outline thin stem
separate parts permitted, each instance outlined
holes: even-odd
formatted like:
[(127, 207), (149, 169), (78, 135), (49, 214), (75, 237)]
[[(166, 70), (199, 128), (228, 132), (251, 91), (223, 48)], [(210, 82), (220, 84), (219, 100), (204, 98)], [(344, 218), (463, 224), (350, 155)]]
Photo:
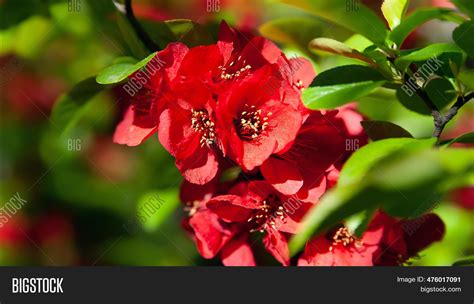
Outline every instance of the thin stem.
[[(467, 103), (470, 99), (474, 98), (474, 91), (465, 96), (459, 96), (454, 105), (443, 115), (425, 91), (421, 87), (416, 86), (416, 93), (425, 104), (430, 111), (433, 118), (434, 123), (434, 127), (432, 135), (434, 137), (439, 138), (443, 130), (446, 125), (457, 113), (462, 106)], [(406, 72), (404, 75), (404, 82), (408, 83), (410, 79), (409, 75)], [(413, 74), (416, 73), (416, 66), (411, 63), (410, 68)], [(391, 63), (395, 62), (392, 58)]]
[(440, 135), (447, 123), (458, 113), (459, 109), (463, 106), (470, 100), (474, 97), (474, 92), (472, 92), (464, 96), (459, 96), (457, 100), (453, 106), (443, 115), (442, 114), (438, 112), (437, 115), (439, 115), (435, 119), (435, 127), (433, 133), (433, 137), (435, 137), (439, 138)]
[(131, 0), (125, 0), (125, 15), (128, 20), (132, 26), (135, 32), (139, 38), (150, 52), (158, 51), (159, 49), (158, 45), (154, 43), (154, 42), (147, 33), (142, 27), (136, 18), (133, 11)]

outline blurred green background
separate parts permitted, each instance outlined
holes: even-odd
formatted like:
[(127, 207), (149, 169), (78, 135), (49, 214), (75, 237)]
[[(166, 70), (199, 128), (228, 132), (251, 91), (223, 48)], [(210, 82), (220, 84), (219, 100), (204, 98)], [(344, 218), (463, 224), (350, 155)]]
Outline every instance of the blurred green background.
[[(132, 148), (113, 144), (111, 136), (128, 102), (121, 88), (111, 88), (95, 96), (65, 125), (51, 115), (54, 104), (78, 82), (94, 76), (118, 58), (129, 55), (141, 60), (148, 54), (137, 40), (125, 19), (118, 14), (111, 0), (95, 0), (43, 1), (37, 0), (0, 0), (0, 204), (3, 208), (17, 196), (26, 201), (19, 210), (3, 210), (4, 218), (0, 218), (0, 265), (219, 265), (218, 261), (207, 261), (200, 258), (193, 243), (179, 225), (184, 214), (178, 196), (181, 177), (174, 164), (174, 160), (153, 137), (140, 146)], [(268, 1), (232, 0), (184, 0), (140, 1), (133, 1), (135, 13), (152, 37), (161, 38), (160, 28), (164, 20), (186, 18), (203, 25), (183, 29), (182, 40), (190, 45), (213, 40), (220, 20), (224, 19), (242, 31), (260, 33), (276, 41), (289, 56), (300, 55), (311, 58), (318, 73), (342, 63), (355, 63), (346, 58), (311, 53), (304, 47), (311, 39), (322, 36), (343, 40), (351, 38), (351, 33), (295, 9)], [(416, 265), (449, 265), (457, 259), (474, 253), (474, 200), (472, 187), (448, 196), (435, 210), (446, 223), (447, 233), (443, 242), (435, 244), (411, 262)], [(359, 110), (368, 118), (393, 122), (405, 128), (417, 137), (429, 137), (432, 129), (432, 118), (409, 111), (395, 101), (394, 93), (384, 88), (359, 101)], [(449, 40), (454, 24), (435, 21), (428, 23), (410, 37), (410, 47)], [(474, 129), (472, 103), (466, 106), (445, 132), (446, 139)], [(284, 34), (262, 24), (272, 20), (310, 23), (312, 31)], [(446, 0), (413, 1), (411, 9), (421, 6), (450, 5)], [(365, 0), (376, 11), (381, 1)], [(149, 205), (158, 201), (160, 207), (150, 210)]]

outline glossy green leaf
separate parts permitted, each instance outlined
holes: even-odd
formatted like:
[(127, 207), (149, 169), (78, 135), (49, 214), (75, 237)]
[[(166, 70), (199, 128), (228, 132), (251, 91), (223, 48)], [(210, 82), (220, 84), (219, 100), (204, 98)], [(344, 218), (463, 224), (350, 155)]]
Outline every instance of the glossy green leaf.
[(453, 34), (453, 38), (457, 45), (463, 50), (472, 58), (474, 58), (474, 21), (470, 21), (462, 24), (454, 30)]
[(365, 132), (371, 140), (375, 141), (383, 139), (392, 138), (413, 138), (413, 136), (407, 131), (401, 127), (393, 123), (385, 121), (377, 121), (371, 120), (373, 121), (362, 121), (361, 123), (363, 127)]
[(327, 38), (317, 38), (312, 40), (309, 44), (309, 48), (313, 50), (318, 50), (328, 52), (334, 54), (341, 55), (343, 56), (360, 60), (370, 64), (376, 64), (373, 60), (356, 50), (343, 43), (333, 39)]
[(156, 53), (152, 53), (144, 59), (139, 62), (134, 64), (126, 63), (119, 63), (106, 68), (99, 73), (96, 78), (97, 83), (102, 84), (114, 84), (126, 79), (127, 77), (143, 67), (149, 62), (153, 59)]
[(304, 90), (302, 96), (304, 104), (309, 108), (314, 109), (334, 108), (366, 95), (384, 84), (385, 80), (382, 75), (375, 70), (361, 65), (348, 65), (335, 68), (325, 71), (317, 76), (310, 87)]
[(379, 19), (377, 15), (361, 3), (357, 3), (357, 8), (352, 9), (348, 9), (347, 2), (346, 0), (278, 0), (281, 2), (298, 7), (310, 13), (332, 22), (364, 36), (379, 45), (384, 45), (388, 32), (383, 22)]
[(61, 134), (65, 134), (72, 128), (73, 128), (83, 114), (87, 102), (93, 98), (98, 93), (107, 87), (96, 83), (95, 78), (91, 77), (78, 83), (69, 93), (60, 97), (56, 102), (51, 115), (51, 122), (56, 129), (61, 130)]
[(408, 4), (408, 0), (384, 0), (384, 1), (381, 7), (382, 12), (389, 25), (390, 28), (393, 29), (400, 24), (401, 21), (406, 11)]
[(179, 200), (177, 191), (174, 189), (170, 189), (166, 190), (154, 191), (141, 196), (137, 205), (137, 219), (142, 225), (145, 231), (152, 232), (159, 228), (169, 218), (179, 205)]
[(451, 9), (443, 8), (425, 8), (416, 10), (410, 15), (403, 19), (401, 23), (396, 27), (392, 31), (389, 36), (390, 40), (400, 46), (406, 38), (414, 29), (422, 24), (431, 20), (436, 19), (455, 22), (460, 23), (464, 21), (464, 19)]
[(412, 62), (416, 62), (425, 61), (429, 59), (440, 55), (444, 53), (460, 53), (463, 51), (459, 47), (454, 44), (448, 43), (441, 43), (437, 44), (432, 44), (420, 49), (403, 52), (401, 56), (395, 61), (396, 65), (402, 70), (405, 70)]
[(347, 160), (340, 173), (338, 184), (342, 186), (360, 182), (363, 177), (374, 164), (384, 157), (400, 149), (409, 145), (415, 148), (422, 148), (434, 145), (435, 141), (434, 139), (420, 140), (409, 138), (392, 138), (390, 139), (386, 139), (373, 142), (359, 149)]

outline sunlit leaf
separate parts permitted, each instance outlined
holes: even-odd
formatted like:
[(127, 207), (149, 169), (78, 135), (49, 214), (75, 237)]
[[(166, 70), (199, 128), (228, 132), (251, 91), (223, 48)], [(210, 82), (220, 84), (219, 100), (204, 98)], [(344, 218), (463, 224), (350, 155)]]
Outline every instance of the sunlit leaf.
[(117, 83), (125, 79), (136, 71), (144, 67), (147, 63), (153, 59), (157, 52), (151, 54), (144, 59), (139, 62), (134, 64), (126, 63), (119, 63), (106, 68), (97, 75), (96, 79), (97, 83), (102, 84), (112, 84)]
[(403, 19), (401, 23), (396, 27), (392, 31), (389, 36), (390, 40), (400, 46), (406, 38), (414, 29), (422, 24), (431, 20), (436, 19), (455, 22), (460, 23), (464, 21), (464, 19), (451, 9), (443, 8), (422, 8), (417, 10), (416, 10), (410, 15)]
[(385, 80), (381, 74), (371, 68), (359, 65), (346, 65), (328, 70), (318, 75), (309, 88), (305, 89), (302, 96), (304, 104), (309, 108), (314, 109), (334, 108), (354, 100), (368, 94), (385, 83)]
[(408, 0), (385, 0), (382, 5), (381, 8), (382, 12), (390, 27), (392, 29), (399, 25), (406, 11), (408, 4)]
[(425, 61), (429, 59), (440, 55), (444, 53), (460, 53), (463, 51), (459, 47), (454, 44), (448, 43), (440, 43), (436, 44), (432, 44), (420, 49), (403, 52), (401, 56), (395, 61), (396, 65), (402, 70), (405, 70), (412, 62), (416, 62)]
[(312, 40), (309, 44), (310, 49), (323, 51), (356, 59), (363, 61), (370, 64), (375, 64), (373, 60), (356, 50), (343, 43), (333, 39), (327, 38), (317, 38)]

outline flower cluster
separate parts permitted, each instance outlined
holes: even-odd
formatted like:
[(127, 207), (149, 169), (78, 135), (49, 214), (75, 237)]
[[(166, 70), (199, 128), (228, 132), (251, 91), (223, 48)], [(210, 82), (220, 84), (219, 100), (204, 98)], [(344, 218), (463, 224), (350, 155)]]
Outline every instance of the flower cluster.
[[(342, 165), (357, 146), (365, 144), (367, 140), (359, 123), (362, 118), (351, 106), (331, 111), (311, 111), (302, 106), (301, 91), (308, 87), (315, 75), (311, 62), (301, 58), (287, 58), (275, 44), (261, 37), (248, 37), (222, 23), (217, 44), (191, 48), (179, 43), (170, 44), (166, 49), (157, 53), (160, 66), (137, 93), (114, 135), (115, 142), (135, 146), (157, 132), (160, 143), (176, 160), (176, 166), (185, 179), (181, 187), (181, 198), (188, 214), (182, 225), (193, 235), (200, 254), (205, 258), (213, 258), (219, 254), (224, 265), (255, 265), (254, 248), (262, 237), (263, 247), (281, 264), (290, 266), (290, 256), (287, 241), (291, 235), (297, 233), (303, 216), (337, 180)], [(300, 265), (333, 264), (368, 264), (377, 250), (382, 250), (382, 238), (394, 231), (393, 225), (386, 224), (387, 228), (370, 230), (359, 241), (344, 229), (336, 231), (330, 238), (321, 237), (311, 242), (299, 261)], [(396, 260), (390, 260), (384, 251), (379, 261), (402, 262), (412, 255), (412, 248), (406, 245), (404, 251), (396, 250)], [(352, 248), (362, 257), (351, 260), (346, 255), (353, 255)], [(230, 178), (236, 167), (239, 173)]]

